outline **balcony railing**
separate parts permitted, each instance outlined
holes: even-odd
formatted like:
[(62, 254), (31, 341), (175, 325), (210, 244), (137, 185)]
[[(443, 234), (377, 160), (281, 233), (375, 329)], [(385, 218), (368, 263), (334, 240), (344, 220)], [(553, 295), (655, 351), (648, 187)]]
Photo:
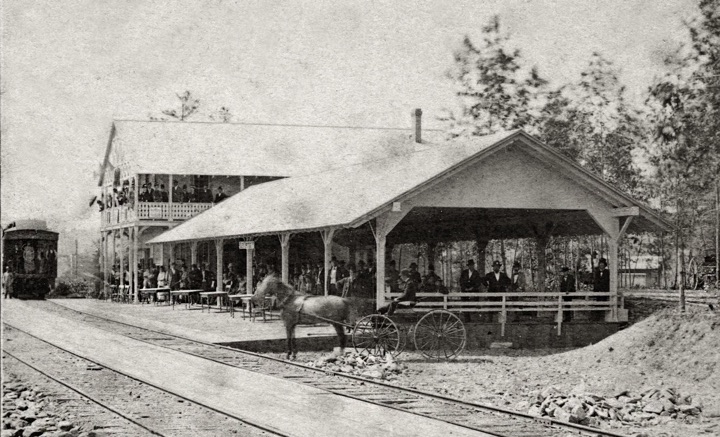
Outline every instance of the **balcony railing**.
[(108, 209), (102, 212), (102, 222), (103, 226), (108, 226), (147, 220), (170, 220), (179, 221), (186, 220), (212, 207), (213, 203), (175, 203), (171, 205), (164, 202), (142, 202), (138, 204), (136, 209), (125, 206), (116, 207)]

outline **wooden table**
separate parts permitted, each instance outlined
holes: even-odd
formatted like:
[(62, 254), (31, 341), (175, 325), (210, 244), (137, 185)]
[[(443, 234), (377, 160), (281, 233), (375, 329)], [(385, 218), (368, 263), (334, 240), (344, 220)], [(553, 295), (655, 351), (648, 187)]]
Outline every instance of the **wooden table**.
[(200, 293), (204, 290), (198, 289), (192, 290), (174, 290), (170, 292), (171, 294), (172, 305), (174, 311), (175, 302), (175, 298), (185, 296), (188, 298), (185, 303), (186, 309), (189, 309), (191, 304), (191, 296), (194, 294)]
[(234, 319), (234, 312), (235, 312), (233, 303), (238, 301), (242, 303), (242, 309), (243, 313), (242, 316), (245, 320), (245, 315), (246, 309), (252, 318), (252, 304), (251, 300), (254, 294), (237, 294), (233, 295), (228, 295), (228, 299), (230, 308), (230, 314)]
[(200, 295), (201, 311), (204, 311), (204, 305), (206, 301), (208, 305), (209, 313), (211, 308), (210, 301), (210, 297), (217, 297), (220, 310), (222, 310), (222, 306), (223, 298), (227, 298), (229, 296), (228, 292), (222, 291), (215, 291), (211, 292), (200, 292), (199, 295)]
[(150, 295), (151, 293), (153, 296), (153, 301), (156, 305), (157, 303), (157, 293), (160, 292), (169, 292), (171, 288), (167, 287), (159, 287), (155, 288), (143, 288), (139, 289), (140, 297), (141, 302), (145, 297)]

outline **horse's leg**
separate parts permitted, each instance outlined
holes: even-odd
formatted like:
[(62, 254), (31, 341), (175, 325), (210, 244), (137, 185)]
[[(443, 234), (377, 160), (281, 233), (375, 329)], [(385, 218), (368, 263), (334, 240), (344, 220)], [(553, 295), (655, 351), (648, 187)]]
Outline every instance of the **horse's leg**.
[(333, 324), (334, 327), (338, 336), (340, 344), (340, 354), (338, 355), (344, 355), (344, 351), (346, 344), (346, 340), (345, 327), (341, 324), (335, 323), (337, 324)]
[(286, 320), (286, 333), (288, 345), (287, 358), (289, 360), (291, 356), (293, 349), (293, 339), (295, 326), (293, 322)]
[(298, 351), (295, 334), (295, 329), (296, 325), (293, 325), (291, 334), (292, 338), (292, 346), (293, 356), (293, 360), (296, 360)]

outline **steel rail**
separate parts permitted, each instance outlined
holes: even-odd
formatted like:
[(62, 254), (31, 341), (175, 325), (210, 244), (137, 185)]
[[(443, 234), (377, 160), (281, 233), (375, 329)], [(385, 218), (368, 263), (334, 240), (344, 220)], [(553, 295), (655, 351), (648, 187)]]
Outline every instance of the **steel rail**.
[[(254, 423), (244, 418), (241, 418), (196, 401), (186, 397), (172, 392), (142, 378), (135, 377), (106, 365), (105, 363), (83, 356), (52, 343), (15, 326), (3, 320), (3, 324), (15, 330), (38, 340), (71, 355), (81, 359), (103, 367), (128, 378), (154, 388), (165, 393), (219, 414), (235, 419), (239, 421), (275, 435), (286, 437), (292, 436), (268, 427)], [(137, 425), (155, 435), (164, 436), (164, 435), (147, 427), (104, 403), (95, 399), (81, 390), (70, 385), (52, 376), (12, 354), (3, 347), (2, 352), (24, 364), (48, 378), (66, 387), (87, 399)]]
[[(328, 374), (343, 378), (351, 379), (371, 385), (433, 399), (458, 405), (501, 414), (530, 421), (544, 425), (551, 425), (600, 437), (627, 437), (626, 435), (578, 424), (561, 421), (555, 418), (539, 417), (491, 405), (477, 403), (449, 397), (416, 389), (396, 386), (383, 382), (355, 375), (318, 368), (280, 358), (206, 342), (142, 327), (77, 310), (55, 302), (50, 302), (67, 310), (98, 319), (157, 334), (163, 335), (206, 346), (230, 351), (261, 359), (274, 361), (285, 365), (292, 366), (319, 373)], [(336, 394), (395, 409), (423, 416), (424, 414), (354, 396), (339, 392), (328, 390)], [(238, 368), (242, 367), (190, 352), (182, 351), (184, 353), (219, 363)], [(427, 417), (461, 426), (468, 426), (433, 416), (427, 414)], [(169, 346), (153, 343), (143, 340), (138, 340), (161, 347), (173, 349)], [(488, 433), (488, 431), (472, 427), (468, 428)]]

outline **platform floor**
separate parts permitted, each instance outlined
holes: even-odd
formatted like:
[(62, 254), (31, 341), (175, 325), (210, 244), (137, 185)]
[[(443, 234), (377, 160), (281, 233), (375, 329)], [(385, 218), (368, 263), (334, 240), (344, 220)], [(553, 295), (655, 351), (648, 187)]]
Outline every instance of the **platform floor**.
[[(253, 322), (249, 318), (243, 319), (241, 311), (236, 311), (233, 319), (228, 312), (220, 312), (215, 306), (208, 312), (207, 305), (202, 313), (199, 304), (186, 309), (185, 304), (176, 305), (174, 309), (169, 305), (135, 304), (117, 303), (92, 299), (58, 299), (50, 301), (76, 310), (145, 328), (209, 343), (231, 343), (249, 341), (286, 339), (283, 322), (276, 317), (271, 321), (263, 322), (260, 316)], [(298, 326), (296, 333), (297, 338), (312, 336), (335, 336), (335, 330), (329, 326)]]
[[(163, 389), (231, 415), (285, 434), (296, 436), (376, 436), (381, 435), (404, 436), (484, 436), (488, 435), (435, 420), (343, 397), (315, 388), (270, 376), (235, 368), (145, 343), (95, 328), (83, 323), (69, 323), (64, 319), (17, 300), (3, 301), (2, 316), (4, 321), (60, 347), (89, 358), (108, 368), (117, 370), (155, 385)], [(151, 311), (166, 315), (159, 310), (123, 305), (140, 312)], [(230, 316), (201, 314), (201, 317)]]

